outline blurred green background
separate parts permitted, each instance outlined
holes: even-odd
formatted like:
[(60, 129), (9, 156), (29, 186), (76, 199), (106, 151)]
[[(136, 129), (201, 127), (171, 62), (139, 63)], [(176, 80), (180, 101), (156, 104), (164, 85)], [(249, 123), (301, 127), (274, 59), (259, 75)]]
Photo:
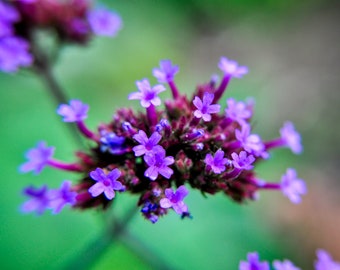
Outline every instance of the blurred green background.
[[(91, 105), (88, 126), (94, 129), (98, 123), (110, 121), (113, 111), (122, 106), (137, 106), (137, 102), (128, 102), (127, 94), (135, 90), (135, 81), (146, 77), (156, 84), (150, 73), (161, 59), (170, 59), (181, 67), (176, 81), (181, 91), (191, 93), (196, 84), (208, 81), (212, 74), (220, 73), (216, 65), (220, 56), (224, 55), (250, 67), (250, 73), (241, 80), (233, 80), (225, 96), (241, 99), (251, 96), (256, 98), (255, 130), (265, 139), (275, 138), (284, 120), (292, 120), (302, 134), (305, 150), (303, 156), (294, 156), (286, 149), (274, 151), (271, 159), (258, 166), (259, 177), (271, 181), (278, 181), (288, 166), (296, 168), (300, 177), (306, 180), (309, 190), (301, 205), (293, 205), (279, 193), (262, 193), (259, 201), (238, 205), (221, 195), (205, 197), (193, 190), (186, 200), (194, 219), (181, 221), (173, 212), (155, 224), (151, 224), (137, 214), (129, 225), (130, 232), (143, 246), (143, 250), (171, 269), (237, 269), (239, 261), (246, 258), (246, 253), (255, 250), (266, 260), (290, 258), (301, 268), (311, 269), (316, 248), (326, 248), (340, 261), (339, 211), (340, 201), (339, 196), (340, 186), (338, 173), (339, 159), (339, 65), (339, 1), (331, 1), (221, 0), (203, 1), (118, 0), (104, 2), (108, 6), (120, 13), (124, 22), (124, 28), (115, 39), (96, 38), (86, 47), (66, 47), (53, 71), (70, 98), (78, 98)], [(73, 161), (73, 152), (77, 149), (64, 124), (55, 112), (56, 106), (39, 78), (28, 71), (22, 71), (17, 74), (0, 74), (1, 179), (0, 202), (2, 206), (0, 228), (0, 269), (61, 269), (103, 231), (103, 218), (98, 211), (79, 212), (66, 209), (59, 215), (22, 215), (18, 209), (25, 200), (21, 194), (23, 187), (32, 184), (39, 186), (46, 182), (51, 187), (58, 187), (64, 178), (77, 182), (77, 175), (46, 169), (38, 176), (18, 174), (18, 166), (25, 161), (24, 152), (39, 140), (45, 140), (56, 147), (56, 157), (66, 161)], [(124, 238), (113, 243), (95, 262), (89, 269), (153, 269), (151, 265)], [(119, 217), (137, 201), (137, 197), (121, 195), (115, 203), (114, 210)]]

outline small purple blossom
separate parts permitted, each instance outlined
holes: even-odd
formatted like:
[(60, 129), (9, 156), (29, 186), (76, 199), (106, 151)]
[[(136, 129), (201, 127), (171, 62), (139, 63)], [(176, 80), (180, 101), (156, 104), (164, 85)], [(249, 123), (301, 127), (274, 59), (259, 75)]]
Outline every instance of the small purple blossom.
[(241, 261), (239, 265), (239, 270), (270, 270), (269, 263), (265, 261), (261, 262), (260, 262), (258, 253), (256, 252), (252, 252), (247, 254), (247, 262), (245, 261)]
[(55, 147), (47, 147), (47, 143), (43, 141), (39, 141), (36, 147), (29, 150), (27, 152), (25, 156), (28, 160), (28, 161), (20, 166), (19, 170), (24, 173), (31, 171), (38, 175), (47, 164), (48, 166), (48, 162), (51, 160), (54, 153)]
[(49, 204), (49, 208), (53, 209), (52, 213), (55, 214), (59, 213), (66, 204), (74, 205), (76, 201), (76, 197), (77, 193), (71, 190), (71, 182), (69, 181), (64, 181), (59, 189), (49, 191), (49, 200), (50, 200)]
[(232, 161), (233, 166), (238, 169), (247, 170), (251, 170), (255, 166), (251, 165), (255, 160), (255, 156), (251, 155), (248, 156), (246, 151), (241, 151), (239, 154), (235, 153), (235, 152), (231, 154), (233, 160)]
[(194, 116), (197, 118), (201, 118), (206, 122), (211, 120), (211, 114), (216, 113), (218, 113), (220, 109), (220, 105), (219, 104), (215, 104), (211, 105), (214, 99), (214, 94), (206, 92), (205, 92), (202, 100), (197, 96), (194, 98), (193, 103), (197, 109), (197, 110), (194, 111)]
[(167, 60), (169, 59), (165, 60), (161, 60), (160, 63), (160, 67), (158, 68), (154, 68), (153, 71), (153, 76), (157, 78), (157, 80), (161, 83), (168, 83), (172, 81), (173, 81), (175, 74), (178, 73), (179, 69), (180, 68), (176, 65), (172, 65), (172, 64), (171, 60)]
[(176, 213), (181, 215), (188, 212), (188, 208), (186, 204), (182, 200), (187, 196), (189, 192), (186, 187), (183, 185), (179, 187), (178, 188), (174, 194), (173, 188), (169, 188), (165, 189), (165, 194), (166, 198), (161, 199), (160, 202), (160, 206), (163, 208), (168, 208), (172, 207)]
[(91, 28), (94, 33), (101, 36), (111, 36), (111, 37), (115, 36), (122, 27), (122, 21), (120, 16), (116, 13), (103, 8), (102, 8), (91, 11), (88, 15), (88, 20)]
[(16, 22), (20, 19), (20, 15), (16, 9), (10, 5), (0, 2), (0, 21), (2, 21), (8, 23), (12, 23)]
[(109, 153), (114, 154), (122, 154), (124, 151), (124, 147), (123, 145), (125, 141), (125, 138), (121, 136), (117, 136), (114, 132), (108, 132), (104, 130), (102, 132), (101, 130), (100, 147), (101, 151), (104, 152), (108, 151)]
[(273, 261), (273, 265), (275, 270), (301, 270), (301, 269), (295, 266), (291, 261), (286, 259), (287, 260), (282, 261), (282, 262), (277, 260)]
[(244, 102), (240, 101), (238, 102), (234, 99), (233, 98), (229, 98), (228, 100), (227, 98), (227, 107), (225, 111), (226, 116), (234, 121), (238, 122), (241, 125), (245, 124), (248, 119), (252, 117), (252, 112), (248, 105)]
[(24, 189), (23, 193), (30, 198), (29, 200), (22, 205), (21, 210), (22, 212), (26, 213), (35, 211), (38, 215), (41, 215), (49, 206), (48, 187), (45, 185), (40, 188), (28, 187)]
[(145, 108), (147, 108), (151, 105), (157, 106), (161, 105), (161, 101), (159, 97), (158, 98), (158, 94), (166, 90), (164, 86), (162, 85), (156, 85), (152, 87), (147, 79), (142, 79), (144, 80), (138, 81), (136, 83), (137, 87), (139, 91), (140, 92), (135, 92), (130, 94), (128, 97), (129, 101), (130, 100), (138, 99), (141, 100), (141, 106)]
[(283, 194), (290, 199), (290, 201), (296, 204), (300, 203), (301, 201), (301, 197), (299, 196), (306, 194), (307, 190), (305, 183), (302, 179), (297, 178), (297, 174), (295, 170), (291, 168), (288, 168), (286, 172), (281, 178), (281, 189)]
[(217, 174), (219, 174), (223, 172), (226, 168), (225, 165), (230, 162), (229, 161), (227, 158), (224, 158), (224, 150), (223, 152), (221, 149), (217, 150), (214, 156), (208, 153), (205, 158), (204, 162), (206, 163), (207, 167), (207, 168), (212, 169), (213, 172)]
[(135, 156), (141, 156), (153, 150), (156, 145), (158, 144), (162, 137), (158, 132), (154, 132), (149, 139), (146, 134), (143, 130), (139, 130), (139, 132), (132, 137), (141, 144), (132, 148), (134, 149), (131, 149), (135, 152)]
[(225, 57), (221, 57), (218, 66), (224, 73), (225, 75), (233, 77), (240, 78), (244, 75), (248, 73), (248, 68), (245, 66), (239, 66), (237, 62), (233, 60), (229, 60), (229, 59)]
[(57, 110), (58, 114), (64, 117), (63, 120), (65, 122), (80, 122), (87, 118), (87, 114), (89, 109), (88, 105), (79, 100), (70, 100), (69, 105), (65, 104), (60, 105)]
[(314, 265), (315, 266), (315, 270), (340, 270), (340, 263), (334, 261), (331, 256), (327, 251), (320, 249), (316, 251), (317, 256), (317, 260)]
[(158, 175), (159, 174), (168, 179), (170, 178), (174, 171), (170, 168), (168, 166), (174, 163), (174, 157), (170, 156), (165, 157), (165, 150), (159, 145), (158, 145), (154, 147), (152, 151), (148, 152), (144, 157), (145, 162), (146, 162), (149, 167), (145, 172), (144, 175), (149, 178), (153, 181), (157, 179)]
[(291, 149), (293, 153), (298, 154), (299, 154), (302, 152), (303, 148), (301, 142), (301, 138), (300, 134), (296, 131), (292, 122), (286, 121), (283, 126), (280, 130), (281, 137), (284, 142), (285, 140), (286, 145)]
[(90, 172), (90, 177), (94, 180), (98, 182), (89, 188), (89, 193), (91, 193), (92, 197), (96, 197), (100, 195), (102, 193), (104, 193), (107, 199), (112, 200), (115, 196), (115, 190), (119, 191), (124, 189), (124, 187), (117, 179), (120, 177), (121, 173), (118, 169), (115, 169), (110, 172), (106, 175), (104, 171), (100, 168), (98, 168), (94, 171)]

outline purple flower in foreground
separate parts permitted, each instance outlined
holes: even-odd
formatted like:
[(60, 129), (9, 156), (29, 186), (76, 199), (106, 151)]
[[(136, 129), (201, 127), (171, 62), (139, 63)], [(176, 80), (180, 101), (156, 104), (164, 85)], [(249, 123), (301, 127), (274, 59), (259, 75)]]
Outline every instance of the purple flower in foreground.
[(163, 208), (168, 208), (172, 207), (176, 213), (181, 215), (188, 212), (188, 208), (186, 204), (182, 200), (187, 196), (189, 192), (183, 184), (182, 186), (178, 187), (178, 188), (174, 194), (174, 192), (172, 188), (165, 189), (165, 194), (166, 198), (161, 199), (160, 202), (160, 206)]
[(301, 138), (300, 134), (296, 131), (292, 122), (286, 121), (283, 126), (280, 130), (280, 132), (282, 140), (284, 140), (287, 145), (292, 151), (292, 152), (296, 154), (300, 154), (302, 152), (303, 148), (301, 144)]
[(225, 57), (221, 57), (218, 66), (224, 73), (225, 75), (233, 77), (240, 78), (244, 75), (248, 73), (248, 68), (245, 66), (239, 66), (237, 62), (233, 60), (229, 60), (229, 59)]
[(24, 40), (20, 38), (9, 36), (10, 37), (5, 37), (0, 40), (0, 70), (6, 72), (16, 72), (20, 66), (26, 67), (32, 65), (33, 59), (29, 51), (29, 47), (28, 43)]
[(239, 270), (270, 270), (269, 263), (265, 261), (264, 262), (260, 262), (259, 260), (259, 256), (257, 252), (247, 253), (247, 262), (243, 261), (240, 262), (239, 266)]
[(301, 270), (301, 269), (297, 267), (290, 261), (286, 259), (287, 260), (281, 261), (283, 262), (276, 260), (274, 261), (273, 264), (275, 270)]
[(154, 68), (153, 71), (153, 76), (157, 78), (157, 80), (161, 83), (168, 83), (172, 81), (173, 81), (175, 74), (178, 73), (179, 69), (180, 68), (176, 65), (172, 65), (172, 64), (171, 60), (161, 60), (160, 63), (160, 68)]
[(147, 108), (151, 105), (157, 106), (161, 105), (161, 101), (159, 97), (158, 98), (158, 94), (166, 90), (164, 86), (162, 85), (156, 85), (152, 87), (147, 79), (142, 79), (144, 80), (138, 81), (136, 83), (137, 87), (139, 91), (140, 92), (135, 92), (130, 94), (128, 97), (129, 100), (137, 99), (141, 100), (141, 106), (145, 108)]
[(253, 169), (253, 167), (255, 166), (251, 165), (255, 160), (254, 156), (252, 155), (250, 155), (248, 156), (246, 151), (241, 151), (239, 154), (235, 153), (235, 152), (231, 154), (232, 158), (233, 158), (232, 163), (234, 167), (238, 169), (249, 170)]
[(315, 266), (315, 270), (340, 270), (340, 263), (334, 261), (331, 256), (327, 251), (320, 249), (316, 251), (317, 256), (317, 260), (314, 265)]
[(170, 156), (165, 157), (165, 150), (160, 145), (154, 147), (152, 151), (148, 152), (144, 157), (145, 162), (146, 162), (149, 167), (145, 172), (144, 175), (149, 178), (153, 181), (157, 179), (158, 175), (159, 174), (168, 179), (170, 178), (174, 171), (170, 168), (168, 166), (174, 163), (174, 157)]
[(139, 130), (139, 132), (133, 136), (134, 139), (140, 143), (141, 144), (132, 148), (134, 149), (131, 149), (135, 152), (135, 156), (141, 156), (153, 150), (156, 145), (158, 144), (161, 139), (161, 135), (157, 132), (155, 132), (148, 138), (146, 134), (143, 130)]
[(49, 161), (52, 157), (54, 153), (55, 147), (47, 147), (46, 142), (42, 141), (38, 142), (37, 146), (27, 151), (26, 155), (25, 155), (28, 160), (28, 161), (20, 166), (19, 170), (24, 173), (31, 171), (34, 171), (35, 174), (39, 174), (42, 170), (48, 163)]
[(216, 113), (218, 113), (220, 109), (220, 105), (219, 104), (215, 104), (211, 105), (211, 102), (212, 104), (214, 98), (214, 94), (205, 92), (202, 100), (198, 97), (196, 96), (193, 101), (193, 103), (197, 109), (197, 110), (194, 111), (194, 116), (197, 118), (201, 118), (206, 122), (211, 120), (211, 114)]
[(95, 34), (102, 36), (110, 36), (112, 37), (116, 35), (118, 31), (122, 28), (122, 22), (121, 18), (118, 14), (103, 8), (102, 8), (95, 10), (91, 11), (88, 15), (88, 20), (92, 30)]
[(226, 116), (234, 121), (238, 122), (241, 125), (245, 124), (247, 119), (251, 118), (252, 114), (252, 112), (245, 102), (240, 101), (238, 102), (234, 99), (233, 98), (229, 98), (228, 100), (227, 98), (227, 107), (225, 110), (225, 112)]
[(118, 181), (116, 180), (120, 177), (121, 173), (118, 169), (115, 169), (110, 172), (106, 175), (104, 171), (100, 168), (98, 168), (94, 171), (90, 172), (90, 177), (94, 180), (98, 182), (96, 183), (88, 189), (89, 193), (91, 193), (92, 197), (96, 197), (100, 195), (102, 193), (104, 193), (107, 199), (112, 200), (115, 196), (115, 191), (113, 190), (123, 190), (124, 186)]
[(49, 191), (49, 200), (50, 198), (49, 208), (53, 209), (53, 214), (55, 214), (59, 213), (66, 204), (68, 204), (73, 205), (76, 201), (76, 197), (77, 193), (73, 191), (71, 191), (71, 182), (69, 181), (64, 181), (59, 189)]
[(62, 104), (58, 107), (57, 112), (60, 115), (64, 117), (63, 120), (65, 122), (78, 122), (82, 121), (87, 118), (87, 114), (90, 107), (86, 104), (82, 103), (82, 101), (78, 100), (70, 100), (70, 105), (64, 104)]
[(223, 152), (221, 149), (217, 150), (214, 156), (210, 155), (212, 154), (207, 154), (204, 161), (206, 164), (208, 169), (212, 169), (213, 172), (217, 174), (219, 174), (225, 170), (226, 169), (225, 165), (230, 161), (226, 158), (224, 158), (224, 150)]
[(26, 213), (35, 211), (36, 213), (40, 215), (49, 207), (49, 203), (48, 190), (46, 185), (45, 185), (40, 188), (28, 187), (24, 189), (23, 193), (30, 198), (27, 202), (24, 203), (21, 208), (22, 212)]
[(297, 204), (301, 202), (301, 197), (299, 196), (306, 194), (307, 190), (305, 183), (302, 179), (297, 178), (297, 174), (295, 170), (291, 168), (288, 168), (286, 172), (281, 178), (281, 187), (282, 193), (290, 199), (293, 203)]

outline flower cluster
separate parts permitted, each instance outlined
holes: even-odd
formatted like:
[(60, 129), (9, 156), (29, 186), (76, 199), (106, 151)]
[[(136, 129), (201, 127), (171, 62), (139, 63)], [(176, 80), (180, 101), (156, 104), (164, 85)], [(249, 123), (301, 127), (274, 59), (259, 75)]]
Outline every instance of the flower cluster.
[[(317, 259), (314, 264), (315, 270), (340, 270), (340, 263), (334, 261), (329, 253), (324, 250), (320, 249), (316, 251)], [(270, 264), (266, 261), (261, 261), (257, 252), (252, 252), (247, 254), (247, 261), (241, 261), (239, 265), (239, 270), (270, 270)], [(296, 267), (290, 260), (286, 259), (282, 261), (274, 260), (272, 264), (275, 270), (302, 270)]]
[[(297, 154), (302, 151), (301, 138), (291, 122), (285, 122), (278, 138), (270, 141), (263, 141), (259, 135), (252, 132), (253, 102), (237, 101), (231, 98), (226, 100), (227, 109), (221, 112), (222, 105), (218, 104), (232, 77), (241, 78), (249, 69), (223, 56), (218, 65), (224, 74), (220, 83), (213, 81), (198, 86), (192, 97), (188, 97), (180, 93), (174, 81), (174, 76), (179, 70), (178, 66), (172, 64), (170, 60), (161, 60), (160, 67), (153, 69), (153, 74), (161, 84), (152, 86), (147, 78), (136, 82), (137, 90), (128, 96), (128, 100), (138, 100), (145, 111), (138, 113), (129, 108), (119, 109), (113, 116), (112, 123), (100, 124), (97, 131), (90, 131), (85, 124), (89, 108), (79, 100), (71, 100), (69, 104), (61, 104), (56, 112), (62, 116), (64, 122), (74, 122), (84, 136), (93, 142), (93, 147), (87, 151), (77, 152), (77, 163), (67, 164), (53, 158), (54, 149), (41, 142), (27, 153), (28, 161), (20, 167), (22, 172), (32, 171), (38, 173), (46, 166), (64, 170), (79, 172), (82, 176), (81, 180), (69, 189), (77, 194), (73, 203), (68, 202), (75, 208), (107, 207), (115, 197), (117, 192), (128, 192), (139, 195), (138, 204), (144, 217), (154, 223), (171, 209), (183, 217), (190, 217), (189, 209), (183, 201), (189, 192), (187, 186), (204, 193), (213, 194), (222, 192), (237, 202), (256, 199), (260, 190), (279, 190), (294, 203), (299, 203), (302, 195), (306, 193), (306, 187), (304, 181), (298, 178), (296, 171), (289, 167), (279, 183), (267, 182), (257, 177), (254, 168), (257, 163), (269, 158), (269, 151), (277, 147), (287, 147)], [(49, 209), (50, 204), (43, 195), (36, 196), (29, 193), (25, 195), (41, 201), (38, 208), (40, 214), (43, 205)], [(163, 110), (159, 106), (163, 103), (159, 95), (166, 90), (166, 85), (170, 88), (173, 98), (165, 101)], [(30, 210), (35, 208), (24, 208)]]
[(45, 1), (47, 0), (0, 0), (0, 71), (7, 72), (15, 72), (21, 67), (26, 67), (32, 65), (40, 56), (36, 51), (36, 36), (35, 34), (38, 29), (48, 30), (53, 33), (58, 40), (58, 44), (67, 43), (85, 43), (93, 34), (107, 36), (115, 36), (122, 26), (122, 22), (119, 15), (103, 8), (91, 10), (88, 0), (73, 0), (69, 1), (53, 0)]

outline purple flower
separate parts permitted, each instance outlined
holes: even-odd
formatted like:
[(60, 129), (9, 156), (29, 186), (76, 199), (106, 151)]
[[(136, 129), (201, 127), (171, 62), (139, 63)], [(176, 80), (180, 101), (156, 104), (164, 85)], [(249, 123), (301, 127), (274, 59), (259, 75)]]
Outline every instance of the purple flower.
[(211, 102), (212, 104), (214, 98), (214, 94), (205, 92), (203, 97), (203, 101), (197, 96), (194, 98), (193, 103), (197, 109), (196, 111), (195, 109), (194, 116), (197, 118), (203, 118), (203, 120), (207, 122), (211, 120), (211, 114), (216, 113), (218, 113), (220, 109), (220, 105), (219, 104), (215, 104), (211, 105)]
[(269, 263), (265, 261), (264, 262), (260, 262), (259, 260), (259, 256), (257, 252), (247, 253), (247, 262), (243, 261), (240, 262), (239, 266), (239, 270), (270, 270)]
[(160, 83), (168, 83), (172, 81), (173, 81), (175, 74), (178, 73), (179, 69), (180, 68), (176, 65), (172, 65), (172, 64), (171, 60), (161, 60), (160, 63), (160, 68), (154, 68), (153, 71), (153, 76), (157, 78)]
[(104, 171), (100, 168), (98, 168), (94, 171), (90, 172), (90, 177), (94, 180), (98, 182), (89, 188), (89, 193), (91, 193), (92, 197), (96, 197), (100, 195), (102, 193), (104, 193), (107, 199), (111, 200), (115, 197), (115, 193), (114, 190), (123, 190), (124, 186), (118, 181), (116, 180), (120, 177), (121, 173), (118, 169), (115, 169), (110, 172), (106, 175)]
[(238, 122), (241, 125), (245, 124), (247, 119), (251, 118), (252, 114), (252, 112), (245, 102), (239, 101), (241, 102), (238, 102), (234, 99), (233, 98), (229, 98), (228, 100), (227, 98), (227, 107), (225, 110), (225, 112), (226, 116), (234, 121)]
[(263, 158), (268, 158), (269, 156), (267, 152), (265, 152), (265, 146), (262, 141), (259, 135), (255, 134), (250, 134), (250, 125), (246, 124), (242, 126), (242, 130), (235, 130), (235, 135), (236, 139), (240, 142), (242, 146), (247, 152), (252, 154), (256, 156), (260, 156)]
[(28, 43), (24, 40), (20, 38), (14, 37), (8, 36), (10, 37), (5, 37), (0, 40), (0, 70), (4, 72), (16, 72), (20, 66), (26, 67), (32, 65), (33, 59), (29, 51), (29, 47)]
[(178, 188), (174, 194), (173, 188), (169, 188), (165, 189), (165, 194), (166, 198), (161, 199), (160, 202), (160, 206), (163, 208), (168, 208), (172, 207), (176, 213), (181, 215), (188, 212), (188, 208), (187, 206), (183, 201), (183, 199), (187, 196), (189, 192), (183, 184), (182, 186), (178, 187)]
[(40, 188), (28, 187), (24, 189), (23, 193), (30, 198), (27, 202), (24, 203), (21, 208), (22, 212), (26, 213), (35, 211), (36, 213), (40, 215), (48, 208), (49, 204), (48, 190), (46, 185), (45, 185)]
[(149, 178), (153, 181), (157, 179), (158, 175), (159, 174), (168, 179), (170, 178), (174, 171), (170, 168), (168, 166), (174, 163), (174, 157), (170, 156), (165, 157), (165, 150), (160, 145), (154, 147), (152, 151), (148, 152), (144, 157), (145, 162), (146, 162), (149, 167), (145, 172), (144, 175)]
[(233, 60), (229, 60), (229, 59), (225, 57), (221, 57), (218, 66), (224, 73), (225, 75), (233, 77), (240, 78), (244, 75), (248, 73), (248, 68), (245, 66), (239, 66), (237, 62)]
[(235, 153), (235, 152), (231, 154), (232, 158), (233, 158), (232, 163), (235, 168), (245, 170), (249, 170), (253, 169), (253, 165), (251, 165), (255, 160), (255, 159), (253, 155), (250, 155), (248, 156), (246, 151), (241, 151), (239, 154)]
[(340, 263), (334, 261), (331, 256), (327, 251), (320, 249), (316, 251), (317, 256), (317, 260), (314, 265), (315, 266), (315, 270), (340, 270)]
[(287, 260), (282, 261), (282, 262), (277, 260), (273, 261), (273, 265), (275, 269), (276, 270), (301, 270), (301, 269), (297, 267), (290, 261), (286, 259)]
[(55, 147), (47, 147), (46, 142), (42, 141), (40, 141), (35, 148), (33, 148), (27, 151), (26, 155), (25, 155), (28, 160), (28, 161), (20, 166), (19, 170), (24, 173), (31, 171), (34, 171), (35, 174), (39, 174), (46, 165), (48, 165), (49, 160), (51, 159), (54, 153)]
[(122, 28), (122, 22), (121, 18), (118, 14), (105, 9), (101, 8), (96, 10), (91, 11), (88, 15), (88, 20), (91, 28), (94, 33), (101, 36), (110, 36), (112, 37), (116, 35), (118, 31)]
[(219, 150), (217, 150), (214, 156), (214, 158), (211, 154), (207, 154), (204, 161), (209, 169), (212, 169), (214, 173), (219, 174), (225, 170), (226, 169), (225, 165), (230, 161), (226, 158), (224, 158), (224, 150), (223, 152), (220, 148)]
[(10, 5), (0, 2), (0, 21), (3, 21), (7, 23), (12, 23), (16, 22), (20, 19), (20, 15), (16, 9)]
[(301, 138), (300, 134), (296, 131), (292, 122), (286, 121), (283, 126), (280, 130), (281, 137), (284, 142), (285, 140), (286, 145), (291, 149), (293, 153), (298, 154), (299, 154), (302, 152), (303, 148), (301, 144)]
[(307, 190), (305, 183), (302, 179), (297, 178), (297, 174), (295, 170), (291, 168), (288, 168), (286, 172), (281, 178), (281, 189), (284, 195), (288, 197), (293, 203), (297, 204), (301, 202), (301, 197), (299, 196), (306, 194)]
[(157, 132), (155, 132), (148, 138), (146, 134), (143, 130), (139, 130), (139, 132), (133, 136), (134, 139), (140, 143), (141, 144), (132, 148), (134, 149), (131, 149), (135, 152), (135, 156), (141, 156), (153, 150), (156, 145), (158, 144), (161, 139), (161, 135)]
[(90, 107), (86, 104), (82, 103), (82, 101), (78, 100), (70, 100), (70, 105), (64, 104), (60, 105), (57, 110), (58, 114), (64, 117), (63, 120), (65, 122), (80, 122), (87, 118), (87, 114)]
[(147, 108), (151, 105), (158, 106), (161, 104), (161, 100), (158, 96), (158, 94), (166, 90), (164, 86), (162, 85), (156, 85), (152, 87), (147, 79), (142, 79), (144, 80), (138, 81), (136, 83), (137, 87), (139, 91), (140, 92), (135, 92), (130, 94), (128, 97), (129, 100), (137, 99), (141, 100), (141, 106), (145, 108)]
[(106, 152), (107, 151), (112, 154), (120, 154), (124, 152), (124, 148), (123, 145), (125, 141), (125, 138), (121, 136), (117, 136), (114, 132), (107, 132), (106, 130), (102, 130), (101, 133), (100, 144), (101, 142), (100, 148), (102, 152)]
[(52, 213), (55, 214), (59, 213), (66, 204), (68, 204), (73, 205), (76, 201), (76, 197), (77, 193), (73, 191), (71, 191), (71, 182), (69, 181), (64, 181), (59, 189), (49, 191), (49, 197), (50, 201), (49, 204), (49, 208), (53, 209)]

